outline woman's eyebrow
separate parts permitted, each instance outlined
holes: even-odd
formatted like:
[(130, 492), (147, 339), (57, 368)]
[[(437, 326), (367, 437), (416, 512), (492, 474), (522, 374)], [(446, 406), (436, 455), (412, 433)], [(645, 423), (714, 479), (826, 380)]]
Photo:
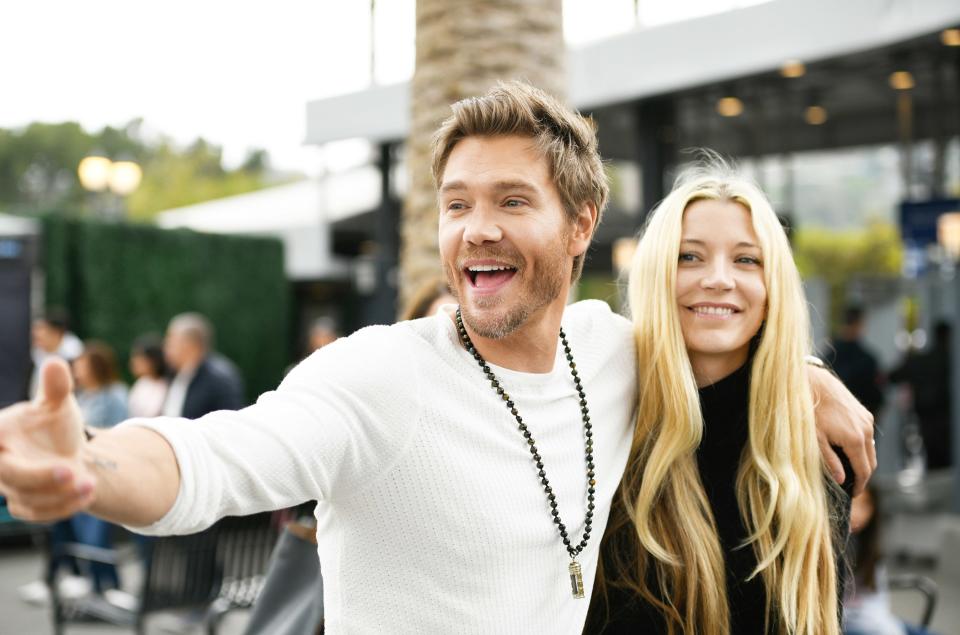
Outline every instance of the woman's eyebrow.
[[(694, 238), (685, 238), (681, 239), (681, 243), (690, 243), (702, 246), (706, 246), (706, 242), (702, 240)], [(741, 241), (734, 246), (737, 248), (751, 248), (760, 249), (760, 247), (750, 242), (745, 241)]]

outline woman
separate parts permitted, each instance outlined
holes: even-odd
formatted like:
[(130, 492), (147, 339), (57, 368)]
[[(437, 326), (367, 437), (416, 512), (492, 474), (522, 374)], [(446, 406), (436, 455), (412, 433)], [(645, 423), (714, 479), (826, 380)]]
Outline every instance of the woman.
[(131, 348), (129, 364), (130, 370), (136, 380), (129, 393), (129, 417), (153, 417), (161, 415), (168, 388), (167, 372), (161, 339), (155, 336), (145, 335), (135, 340)]
[(835, 543), (845, 532), (846, 505), (823, 466), (814, 427), (813, 405), (803, 362), (811, 341), (806, 301), (785, 233), (761, 191), (718, 161), (686, 172), (651, 216), (632, 263), (629, 287), (639, 361), (639, 406), (631, 455), (604, 541), (601, 576), (588, 631), (673, 634), (782, 633), (833, 635), (840, 633), (839, 604), (842, 582)]
[[(86, 425), (96, 428), (106, 428), (114, 426), (127, 418), (127, 388), (120, 382), (114, 352), (107, 344), (96, 341), (85, 342), (84, 352), (73, 362), (73, 371), (78, 390), (76, 398)], [(105, 548), (111, 548), (111, 525), (105, 521), (84, 513), (79, 513), (71, 519), (74, 531), (79, 542), (93, 546)], [(102, 563), (91, 563), (90, 570), (95, 592), (100, 593), (120, 587), (119, 580), (115, 566)]]

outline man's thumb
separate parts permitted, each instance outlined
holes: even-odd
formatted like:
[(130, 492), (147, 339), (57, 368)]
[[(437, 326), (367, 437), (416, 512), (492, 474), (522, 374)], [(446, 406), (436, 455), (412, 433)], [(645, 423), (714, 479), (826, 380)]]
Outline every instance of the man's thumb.
[(38, 404), (54, 409), (58, 408), (67, 397), (72, 393), (73, 383), (69, 366), (63, 359), (53, 359), (46, 362), (41, 369), (39, 386), (36, 398)]

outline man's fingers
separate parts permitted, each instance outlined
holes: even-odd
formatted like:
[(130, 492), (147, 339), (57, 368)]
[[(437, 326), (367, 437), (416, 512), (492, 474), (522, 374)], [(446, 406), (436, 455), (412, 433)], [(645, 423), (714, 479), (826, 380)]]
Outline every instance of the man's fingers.
[(21, 492), (11, 496), (8, 500), (15, 500), (23, 507), (34, 509), (49, 508), (56, 508), (76, 504), (89, 497), (93, 489), (90, 483), (80, 483), (70, 485), (60, 489), (53, 489), (40, 492), (25, 493)]
[(864, 434), (866, 439), (868, 455), (871, 467), (871, 474), (878, 466), (878, 461), (876, 448), (875, 425), (874, 419), (872, 415), (869, 416)]
[(89, 478), (78, 479), (73, 469), (67, 466), (46, 464), (34, 465), (6, 454), (0, 458), (0, 480), (5, 490), (11, 493), (21, 493), (26, 494), (65, 490), (70, 487), (89, 484)]
[(874, 420), (872, 414), (858, 402), (856, 411), (852, 413), (852, 424), (842, 446), (842, 450), (850, 462), (854, 472), (853, 492), (854, 496), (861, 494), (864, 490), (877, 465), (876, 449), (874, 443)]
[(822, 455), (826, 464), (827, 468), (834, 479), (837, 483), (842, 485), (845, 481), (847, 476), (843, 467), (841, 460), (830, 444), (826, 437), (818, 433), (818, 441)]
[(8, 501), (8, 509), (13, 516), (22, 520), (32, 522), (46, 522), (64, 519), (87, 509), (93, 501), (93, 493), (88, 493), (86, 495), (46, 505), (25, 504), (15, 498)]
[(867, 449), (861, 439), (860, 442), (847, 448), (844, 448), (844, 452), (849, 460), (854, 472), (855, 478), (853, 490), (853, 495), (855, 496), (863, 492), (873, 470)]
[(36, 399), (37, 403), (53, 410), (59, 408), (63, 401), (72, 393), (73, 385), (70, 369), (67, 363), (63, 359), (55, 358), (46, 362), (41, 369), (39, 386)]

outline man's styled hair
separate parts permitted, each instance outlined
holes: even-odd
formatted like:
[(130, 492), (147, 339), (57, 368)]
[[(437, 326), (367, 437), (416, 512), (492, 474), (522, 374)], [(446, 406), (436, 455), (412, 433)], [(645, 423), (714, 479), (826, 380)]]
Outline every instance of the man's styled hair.
[(168, 327), (170, 330), (179, 332), (202, 348), (203, 350), (210, 351), (214, 345), (214, 330), (212, 325), (208, 319), (200, 313), (191, 312), (179, 314), (172, 318)]
[[(541, 90), (521, 81), (500, 82), (485, 95), (462, 100), (451, 105), (453, 113), (439, 128), (433, 137), (432, 171), (435, 187), (439, 188), (447, 161), (455, 145), (466, 137), (518, 135), (533, 139), (539, 152), (547, 160), (552, 180), (557, 189), (568, 219), (573, 221), (584, 204), (591, 203), (596, 207), (598, 226), (608, 198), (609, 186), (599, 152), (595, 123)], [(572, 279), (577, 280), (582, 270), (585, 253), (574, 259)]]

